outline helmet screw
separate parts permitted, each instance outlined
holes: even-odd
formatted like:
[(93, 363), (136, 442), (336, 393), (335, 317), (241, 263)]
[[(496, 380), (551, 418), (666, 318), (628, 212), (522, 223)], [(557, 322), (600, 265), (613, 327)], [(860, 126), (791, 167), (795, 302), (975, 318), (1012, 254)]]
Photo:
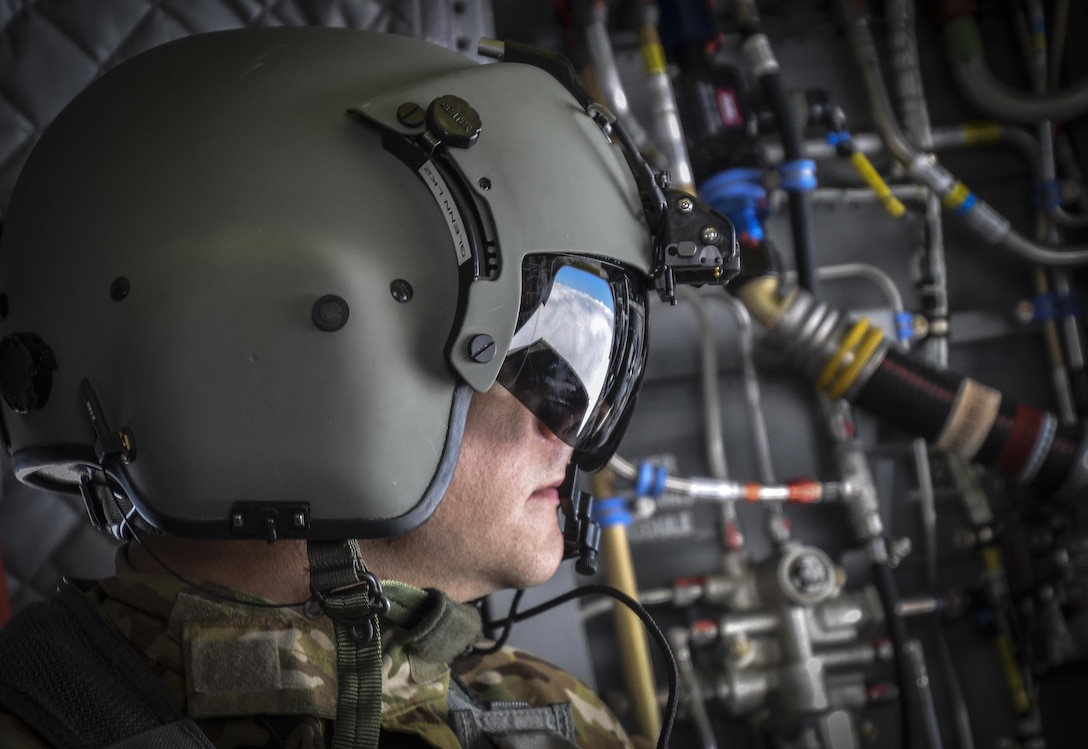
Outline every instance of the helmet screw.
[(412, 299), (413, 293), (413, 288), (406, 280), (400, 279), (394, 279), (390, 285), (390, 289), (392, 296), (397, 302), (406, 303)]
[(684, 214), (690, 214), (694, 208), (694, 203), (689, 197), (683, 197), (678, 201), (677, 206), (680, 212)]
[(703, 228), (700, 235), (702, 240), (705, 244), (714, 244), (720, 240), (720, 232), (716, 227), (708, 225)]
[(426, 116), (426, 112), (419, 104), (412, 102), (405, 102), (398, 107), (396, 114), (398, 121), (403, 125), (410, 127), (420, 127), (424, 125)]
[(110, 295), (113, 300), (120, 301), (126, 298), (130, 291), (131, 285), (128, 278), (121, 276), (114, 279), (110, 286)]
[(485, 191), (490, 190), (492, 186), (492, 182), (490, 178), (486, 177), (481, 177), (478, 181), (478, 185), (480, 189)]
[(478, 363), (485, 363), (489, 362), (493, 359), (495, 352), (495, 341), (490, 335), (484, 334), (477, 334), (469, 342), (468, 347), (470, 359)]

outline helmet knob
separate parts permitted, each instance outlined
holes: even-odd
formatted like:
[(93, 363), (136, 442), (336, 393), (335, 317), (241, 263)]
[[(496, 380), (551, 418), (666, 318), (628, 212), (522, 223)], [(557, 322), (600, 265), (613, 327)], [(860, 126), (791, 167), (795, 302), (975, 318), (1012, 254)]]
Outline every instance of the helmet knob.
[(428, 132), (445, 146), (467, 149), (475, 143), (482, 129), (481, 117), (465, 100), (453, 95), (443, 95), (433, 100), (427, 110), (427, 120)]
[(325, 332), (336, 332), (346, 325), (349, 314), (349, 307), (346, 301), (342, 297), (332, 294), (326, 294), (316, 300), (311, 309), (311, 318), (316, 327)]
[(0, 343), (0, 396), (9, 407), (18, 414), (28, 414), (44, 406), (51, 392), (53, 372), (56, 368), (56, 362), (51, 349), (38, 335), (31, 333), (15, 333), (5, 336)]

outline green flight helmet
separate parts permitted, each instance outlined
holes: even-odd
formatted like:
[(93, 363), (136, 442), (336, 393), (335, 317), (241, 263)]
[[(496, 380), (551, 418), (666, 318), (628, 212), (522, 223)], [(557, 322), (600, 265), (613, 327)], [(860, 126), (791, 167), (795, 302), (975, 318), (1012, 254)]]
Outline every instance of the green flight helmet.
[(362, 31), (311, 27), (235, 30), (192, 36), (153, 49), (113, 68), (79, 95), (47, 129), (19, 176), (0, 241), (0, 390), (4, 441), (19, 479), (45, 489), (83, 494), (95, 523), (119, 533), (126, 521), (193, 538), (337, 538), (390, 536), (410, 531), (428, 518), (444, 495), (457, 460), (470, 395), (501, 382), (575, 450), (575, 462), (593, 470), (608, 460), (627, 420), (646, 356), (646, 306), (655, 246), (640, 180), (604, 116), (539, 67), (511, 62), (484, 64), (416, 39)]

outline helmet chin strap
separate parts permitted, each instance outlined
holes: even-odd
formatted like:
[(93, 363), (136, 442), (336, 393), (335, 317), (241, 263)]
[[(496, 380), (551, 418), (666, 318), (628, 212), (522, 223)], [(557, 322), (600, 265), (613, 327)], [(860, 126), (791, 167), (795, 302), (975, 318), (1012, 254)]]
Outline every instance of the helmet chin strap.
[(390, 611), (390, 602), (376, 576), (367, 569), (360, 555), (357, 542), (353, 540), (307, 541), (312, 596), (304, 609), (308, 617), (317, 619), (326, 614), (334, 623), (337, 658), (338, 696), (336, 726), (333, 749), (377, 749), (380, 723), (382, 678), (379, 616)]

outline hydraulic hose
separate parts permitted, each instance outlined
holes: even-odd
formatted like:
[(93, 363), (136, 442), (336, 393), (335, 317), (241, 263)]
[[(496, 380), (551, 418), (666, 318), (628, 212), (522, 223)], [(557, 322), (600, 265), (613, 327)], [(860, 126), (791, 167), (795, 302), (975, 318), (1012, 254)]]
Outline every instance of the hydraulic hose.
[[(895, 77), (899, 104), (903, 114), (903, 121), (910, 140), (926, 152), (933, 151), (933, 136), (925, 94), (915, 29), (916, 25), (913, 0), (890, 0), (887, 7), (889, 19), (888, 37)], [(921, 269), (918, 285), (929, 326), (930, 335), (923, 345), (927, 360), (941, 368), (947, 363), (948, 343), (947, 337), (949, 311), (946, 262), (940, 199), (932, 190), (927, 196), (925, 204), (924, 229), (917, 251), (918, 262)]]
[(1088, 442), (1078, 425), (1061, 425), (1056, 415), (1030, 407), (972, 379), (916, 361), (883, 340), (883, 333), (864, 318), (852, 321), (798, 288), (784, 300), (779, 296), (777, 279), (767, 277), (743, 284), (736, 292), (749, 309), (767, 328), (766, 342), (815, 379), (818, 388), (834, 399), (843, 398), (940, 448), (992, 469), (1022, 484), (1044, 493), (1072, 496), (1088, 487)]
[[(653, 491), (658, 497), (662, 493), (670, 493), (688, 497), (700, 501), (726, 503), (741, 501), (752, 503), (766, 503), (771, 505), (784, 503), (811, 504), (835, 499), (839, 496), (840, 488), (836, 482), (819, 482), (809, 479), (799, 479), (779, 484), (764, 484), (697, 477), (683, 477), (667, 475), (662, 467), (658, 467), (662, 474), (649, 479), (649, 483), (657, 483)], [(608, 468), (622, 479), (640, 486), (645, 478), (639, 474), (644, 470), (654, 471), (654, 467), (647, 463), (637, 465), (615, 454), (609, 461)]]
[(910, 675), (913, 671), (908, 651), (908, 635), (904, 618), (897, 613), (899, 601), (898, 594), (891, 568), (885, 562), (873, 562), (871, 566), (872, 575), (885, 613), (889, 639), (892, 644), (893, 659), (902, 707), (900, 732), (902, 749), (915, 749), (913, 742), (913, 728), (917, 723), (919, 713), (917, 696), (910, 683)]
[(633, 113), (615, 59), (607, 28), (607, 8), (603, 0), (578, 0), (573, 6), (577, 26), (583, 37), (600, 92), (611, 111), (623, 124), (640, 152), (652, 162), (660, 162), (661, 153)]
[(1088, 112), (1088, 77), (1064, 90), (1041, 94), (1035, 94), (1020, 92), (1003, 84), (992, 76), (985, 61), (982, 42), (977, 23), (972, 15), (964, 13), (945, 21), (943, 29), (945, 45), (953, 64), (953, 71), (963, 93), (976, 108), (1000, 119), (1027, 124), (1032, 124), (1045, 119), (1066, 122)]
[(688, 153), (682, 124), (672, 83), (668, 73), (665, 54), (657, 30), (657, 7), (655, 2), (646, 2), (643, 7), (643, 18), (639, 28), (640, 49), (655, 130), (655, 138), (662, 144), (663, 156), (670, 173), (672, 187), (692, 194), (696, 192), (692, 164)]
[(705, 703), (705, 699), (693, 661), (689, 643), (690, 637), (687, 629), (678, 627), (670, 630), (667, 634), (678, 666), (681, 684), (689, 696), (689, 708), (701, 740), (703, 749), (719, 749)]
[(1008, 220), (976, 195), (944, 168), (930, 155), (916, 149), (899, 127), (884, 83), (876, 47), (865, 19), (855, 13), (849, 0), (836, 0), (844, 16), (850, 20), (850, 39), (869, 97), (876, 125), (887, 147), (894, 157), (904, 164), (910, 177), (934, 191), (940, 198), (944, 208), (958, 216), (966, 227), (989, 244), (1000, 246), (1030, 261), (1046, 265), (1082, 265), (1088, 263), (1088, 247), (1057, 249), (1035, 243), (1013, 230)]
[(758, 78), (775, 117), (784, 150), (785, 160), (781, 166), (783, 186), (789, 196), (789, 212), (795, 255), (795, 262), (800, 286), (818, 296), (817, 266), (812, 211), (809, 193), (816, 185), (814, 163), (806, 158), (802, 126), (790, 102), (778, 63), (773, 53), (768, 37), (762, 31), (754, 0), (740, 0), (737, 4), (737, 16), (741, 29), (743, 51), (750, 72)]
[[(925, 151), (933, 151), (934, 140), (921, 70), (914, 0), (890, 0), (887, 9), (889, 17), (889, 40), (896, 77), (898, 96), (906, 128), (912, 139)], [(923, 359), (938, 369), (946, 369), (948, 357), (949, 303), (944, 236), (940, 199), (929, 190), (925, 201), (924, 232), (918, 254), (919, 264), (924, 270), (917, 284), (923, 303), (931, 335), (923, 345)], [(912, 445), (918, 476), (926, 592), (935, 593), (937, 584), (937, 506), (930, 467), (928, 449), (924, 439), (916, 438)], [(931, 627), (938, 654), (942, 659), (956, 723), (960, 749), (975, 749), (967, 709), (942, 628), (935, 620)], [(932, 696), (927, 687), (919, 686), (917, 691), (927, 740), (932, 749), (940, 746), (941, 738), (933, 709)], [(908, 646), (913, 667), (914, 682), (918, 682), (925, 669), (924, 657), (919, 643), (911, 642)]]
[(855, 402), (935, 444), (965, 458), (993, 468), (1023, 484), (1048, 492), (1059, 490), (1073, 469), (1081, 439), (1080, 429), (1072, 425), (1058, 426), (1057, 416), (1021, 404), (973, 380), (945, 371), (936, 371), (888, 348), (879, 365), (855, 397)]
[[(1061, 185), (1058, 180), (1044, 178), (1043, 154), (1039, 141), (1026, 131), (1017, 127), (1009, 127), (993, 122), (975, 122), (955, 126), (935, 127), (931, 130), (932, 148), (936, 152), (969, 147), (973, 148), (1000, 145), (1012, 148), (1024, 159), (1038, 183), (1037, 187), (1038, 197), (1049, 217), (1063, 228), (1082, 228), (1088, 225), (1088, 199), (1084, 200), (1078, 213), (1070, 213), (1062, 207)], [(858, 155), (873, 156), (885, 151), (881, 136), (869, 133), (855, 133), (850, 135), (850, 144)], [(1074, 157), (1069, 151), (1068, 142), (1058, 138), (1057, 145), (1068, 180), (1081, 185), (1084, 180)], [(832, 158), (839, 148), (827, 139), (806, 139), (806, 151), (810, 158), (817, 160)], [(767, 158), (773, 162), (781, 160), (784, 152), (779, 144), (771, 143), (766, 147)], [(862, 178), (876, 190), (882, 189), (863, 173)]]
[(727, 455), (724, 446), (721, 401), (719, 396), (717, 342), (716, 329), (711, 320), (702, 298), (696, 289), (686, 286), (678, 289), (684, 301), (691, 306), (699, 320), (701, 334), (700, 353), (701, 358), (700, 369), (705, 427), (706, 456), (711, 477), (725, 481), (729, 476)]
[[(1076, 315), (1067, 312), (1061, 318), (1061, 329), (1065, 342), (1065, 352), (1048, 329), (1046, 338), (1052, 362), (1052, 377), (1059, 402), (1068, 405), (1063, 412), (1063, 424), (1076, 421), (1076, 414), (1071, 406), (1073, 393), (1069, 372), (1070, 367), (1083, 377), (1084, 360), (1080, 322)], [(1052, 242), (1058, 240), (1058, 230), (1050, 219), (1054, 213), (1052, 209), (1057, 203), (1057, 188), (1047, 189), (1058, 184), (1052, 122), (1044, 119), (1037, 124), (1039, 134), (1042, 195), (1047, 212), (1038, 222), (1038, 236)], [(1032, 39), (1027, 53), (1036, 91), (1045, 91), (1047, 87), (1047, 56), (1045, 12), (1041, 0), (1029, 0), (1028, 5), (1029, 19), (1021, 19), (1024, 34)], [(1052, 269), (1053, 285), (1059, 298), (1070, 298), (1072, 290), (1070, 277), (1066, 269)], [(1057, 328), (1057, 320), (1046, 320), (1045, 328)], [(1045, 273), (1038, 273), (1037, 278), (1042, 278), (1045, 292)], [(1084, 402), (1076, 404), (1083, 410)], [(1068, 367), (1064, 352), (1068, 353)], [(1084, 394), (1079, 387), (1078, 394)]]

